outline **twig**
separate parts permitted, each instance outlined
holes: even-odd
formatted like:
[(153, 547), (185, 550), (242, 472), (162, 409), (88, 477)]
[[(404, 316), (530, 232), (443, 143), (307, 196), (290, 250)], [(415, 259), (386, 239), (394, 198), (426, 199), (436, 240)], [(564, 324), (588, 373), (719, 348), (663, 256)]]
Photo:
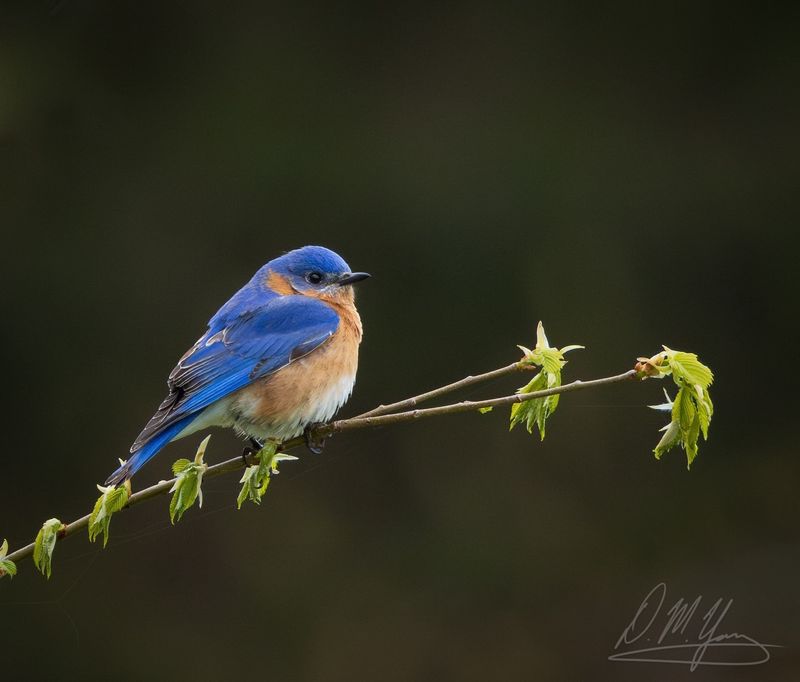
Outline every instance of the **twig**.
[(612, 384), (637, 378), (637, 373), (634, 369), (618, 375), (587, 381), (577, 381), (560, 386), (529, 393), (520, 393), (509, 396), (478, 401), (465, 401), (440, 407), (428, 408), (377, 416), (357, 417), (332, 423), (321, 428), (321, 435), (327, 435), (323, 429), (327, 429), (329, 434), (365, 428), (382, 426), (424, 418), (479, 410), (485, 408), (507, 405), (524, 402), (528, 400), (589, 388)]
[[(485, 408), (524, 402), (532, 399), (627, 381), (637, 378), (636, 369), (618, 375), (587, 381), (576, 381), (569, 384), (530, 393), (522, 393), (480, 401), (466, 401), (438, 407), (385, 414), (396, 409), (401, 409), (464, 387), (521, 370), (521, 363), (514, 364), (484, 374), (466, 378), (454, 383), (390, 405), (383, 405), (357, 417), (337, 421), (317, 427), (312, 434), (315, 438), (324, 438), (336, 433), (417, 420), (421, 418), (461, 413)], [(253, 454), (245, 458), (238, 456), (208, 467), (204, 475), (204, 479), (216, 477), (252, 465), (256, 459)], [(131, 495), (125, 509), (147, 500), (167, 493), (177, 480), (173, 478), (153, 485)], [(59, 538), (68, 537), (89, 524), (89, 514), (65, 525), (58, 533)], [(34, 542), (7, 554), (7, 559), (17, 562), (33, 553)], [(283, 443), (280, 449), (285, 450), (302, 445), (305, 441), (300, 437)]]
[(450, 384), (401, 401), (386, 405), (381, 405), (365, 413), (358, 415), (352, 419), (360, 419), (382, 415), (412, 408), (424, 401), (430, 400), (455, 391), (503, 376), (521, 371), (535, 369), (532, 364), (520, 362), (515, 362), (510, 365), (478, 375), (470, 376)]
[[(238, 456), (208, 467), (204, 475), (204, 479), (213, 478), (237, 470), (255, 463), (255, 456), (251, 454), (246, 457)], [(176, 477), (165, 481), (163, 480), (157, 483), (131, 495), (125, 509), (157, 496), (167, 493), (175, 482)], [(91, 514), (88, 514), (65, 525), (58, 533), (58, 539), (69, 536), (88, 525)], [(34, 542), (6, 555), (7, 558), (15, 562), (33, 553)]]

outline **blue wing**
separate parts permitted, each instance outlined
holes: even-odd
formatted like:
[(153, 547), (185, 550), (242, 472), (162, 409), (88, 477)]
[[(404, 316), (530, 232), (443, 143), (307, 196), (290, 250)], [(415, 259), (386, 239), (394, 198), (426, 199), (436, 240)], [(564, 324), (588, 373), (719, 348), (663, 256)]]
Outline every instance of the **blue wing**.
[(259, 306), (236, 315), (222, 314), (224, 308), (212, 319), (208, 330), (181, 359), (168, 378), (169, 394), (131, 447), (132, 458), (108, 479), (116, 483), (130, 476), (197, 416), (206, 407), (241, 388), (280, 369), (292, 361), (313, 351), (330, 338), (338, 328), (339, 318), (334, 310), (319, 300), (299, 295), (275, 297)]

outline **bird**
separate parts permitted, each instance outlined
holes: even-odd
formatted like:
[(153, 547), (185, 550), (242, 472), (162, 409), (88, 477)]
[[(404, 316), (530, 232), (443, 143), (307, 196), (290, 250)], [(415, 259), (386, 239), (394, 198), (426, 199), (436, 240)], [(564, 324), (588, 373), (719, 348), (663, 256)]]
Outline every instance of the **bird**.
[(127, 483), (134, 474), (170, 442), (214, 426), (229, 427), (259, 447), (269, 438), (281, 442), (303, 434), (310, 425), (330, 420), (351, 395), (354, 386), (363, 331), (361, 320), (355, 305), (353, 285), (371, 276), (366, 272), (354, 272), (338, 254), (326, 247), (309, 245), (288, 252), (266, 263), (211, 317), (205, 332), (185, 353), (168, 376), (168, 394), (130, 448), (130, 457), (107, 479), (106, 486)]

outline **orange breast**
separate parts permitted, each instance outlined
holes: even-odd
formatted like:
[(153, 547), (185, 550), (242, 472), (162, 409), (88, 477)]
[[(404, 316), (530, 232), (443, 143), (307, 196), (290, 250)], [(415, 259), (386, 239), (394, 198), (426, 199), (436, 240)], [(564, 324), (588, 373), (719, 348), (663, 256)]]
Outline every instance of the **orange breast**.
[(321, 346), (305, 356), (295, 360), (273, 374), (241, 390), (233, 399), (231, 412), (235, 417), (234, 427), (242, 433), (259, 439), (272, 438), (283, 440), (299, 435), (309, 423), (328, 421), (348, 398), (354, 385), (358, 361), (358, 349), (362, 335), (361, 321), (353, 303), (345, 305), (329, 303), (340, 315), (340, 324), (333, 336)]

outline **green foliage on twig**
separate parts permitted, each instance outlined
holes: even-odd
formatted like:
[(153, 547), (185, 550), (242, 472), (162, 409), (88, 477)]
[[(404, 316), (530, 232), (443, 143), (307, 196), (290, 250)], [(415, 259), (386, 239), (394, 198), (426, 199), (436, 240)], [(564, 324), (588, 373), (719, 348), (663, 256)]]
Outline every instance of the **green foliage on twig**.
[(202, 493), (202, 476), (209, 467), (204, 461), (204, 455), (211, 436), (209, 434), (200, 444), (197, 450), (193, 461), (186, 459), (179, 459), (171, 466), (176, 479), (170, 490), (173, 494), (170, 503), (169, 511), (171, 523), (175, 525), (176, 517), (179, 522), (183, 514), (189, 508), (198, 500), (198, 506), (202, 507), (203, 498)]
[(51, 567), (52, 557), (58, 534), (64, 528), (64, 524), (54, 517), (45, 522), (36, 537), (34, 545), (33, 556), (33, 560), (36, 567), (48, 580), (51, 575)]
[(699, 361), (696, 354), (673, 350), (664, 346), (665, 351), (650, 358), (640, 358), (637, 368), (643, 376), (661, 378), (670, 374), (679, 390), (673, 402), (665, 389), (666, 403), (650, 407), (656, 410), (670, 412), (671, 421), (662, 430), (664, 434), (654, 449), (654, 454), (657, 460), (679, 443), (687, 457), (687, 468), (690, 468), (698, 452), (698, 444), (700, 433), (707, 440), (709, 427), (713, 414), (713, 405), (708, 388), (713, 382), (713, 374), (710, 368)]
[[(640, 358), (635, 368), (614, 376), (562, 385), (562, 371), (566, 363), (565, 353), (584, 346), (572, 345), (559, 348), (550, 345), (541, 322), (538, 323), (536, 346), (532, 349), (520, 346), (525, 356), (519, 361), (481, 375), (473, 376), (388, 406), (382, 406), (351, 420), (343, 420), (323, 430), (326, 435), (339, 430), (410, 421), (423, 416), (450, 414), (476, 409), (482, 413), (491, 412), (492, 406), (511, 404), (510, 429), (522, 422), (531, 434), (536, 427), (543, 441), (548, 419), (558, 407), (560, 393), (603, 386), (633, 379), (672, 377), (678, 390), (673, 401), (665, 390), (666, 402), (653, 408), (670, 413), (670, 421), (654, 451), (657, 460), (678, 444), (685, 451), (689, 468), (697, 455), (700, 433), (706, 440), (714, 409), (709, 390), (714, 378), (711, 370), (693, 354), (667, 348), (650, 358)], [(18, 560), (31, 554), (38, 570), (49, 579), (52, 568), (52, 555), (58, 538), (86, 525), (92, 542), (102, 533), (104, 548), (108, 541), (111, 516), (127, 505), (146, 500), (169, 491), (172, 495), (169, 506), (170, 518), (173, 525), (197, 501), (202, 506), (202, 482), (205, 474), (209, 477), (223, 474), (241, 467), (243, 463), (237, 457), (209, 468), (203, 459), (210, 438), (206, 438), (201, 443), (193, 460), (181, 459), (173, 463), (174, 480), (161, 482), (131, 497), (128, 483), (120, 488), (97, 486), (101, 494), (90, 514), (74, 521), (67, 527), (54, 517), (44, 523), (34, 542), (11, 554)], [(483, 407), (477, 407), (469, 401), (427, 409), (402, 411), (410, 405), (487, 380), (507, 375), (521, 369), (532, 369), (536, 372), (531, 381), (513, 395), (482, 401)], [(240, 481), (242, 485), (237, 500), (238, 509), (248, 500), (256, 504), (260, 503), (280, 462), (298, 458), (277, 451), (278, 443), (269, 440), (256, 456), (256, 463), (246, 467)], [(0, 576), (14, 576), (17, 570), (15, 562), (8, 558), (8, 542), (4, 541), (0, 547)], [(529, 394), (555, 390), (559, 394), (533, 397)], [(291, 448), (299, 443), (300, 439), (292, 439), (285, 444)]]
[[(541, 321), (537, 325), (537, 342), (535, 348), (531, 350), (523, 346), (519, 346), (525, 355), (521, 362), (542, 368), (527, 385), (517, 390), (518, 394), (530, 393), (561, 386), (561, 371), (566, 362), (563, 353), (585, 347), (580, 345), (568, 345), (561, 349), (550, 346)], [(529, 433), (533, 432), (534, 425), (538, 429), (541, 439), (544, 440), (546, 420), (557, 409), (560, 395), (542, 397), (511, 405), (510, 430), (519, 423), (524, 423)]]
[(273, 441), (267, 441), (257, 455), (259, 459), (258, 463), (247, 467), (240, 481), (242, 487), (237, 498), (237, 508), (240, 509), (245, 500), (249, 500), (256, 504), (259, 504), (268, 487), (273, 474), (278, 474), (278, 462), (285, 460), (296, 460), (296, 457), (283, 453), (276, 453), (277, 443)]
[(0, 577), (3, 577), (7, 575), (12, 578), (16, 575), (17, 569), (15, 563), (11, 560), (6, 558), (8, 551), (8, 541), (4, 539), (3, 543), (0, 546)]
[(101, 494), (95, 504), (88, 523), (88, 532), (90, 541), (94, 542), (99, 534), (103, 533), (103, 548), (107, 545), (109, 534), (109, 527), (112, 515), (124, 508), (128, 500), (128, 489), (124, 485), (118, 488), (114, 486), (106, 486), (96, 485)]

